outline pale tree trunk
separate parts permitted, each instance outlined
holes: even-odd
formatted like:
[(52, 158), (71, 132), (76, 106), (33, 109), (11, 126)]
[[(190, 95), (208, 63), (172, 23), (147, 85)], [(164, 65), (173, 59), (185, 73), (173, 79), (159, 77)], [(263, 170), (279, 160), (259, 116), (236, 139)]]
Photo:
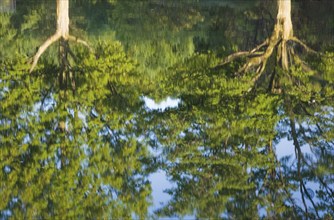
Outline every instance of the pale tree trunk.
[(279, 35), (282, 41), (279, 46), (278, 51), (279, 49), (279, 59), (281, 62), (282, 67), (284, 70), (288, 70), (289, 66), (289, 57), (287, 49), (287, 41), (291, 39), (293, 36), (293, 29), (291, 17), (291, 0), (278, 0), (278, 7), (277, 24), (275, 25), (279, 26), (278, 31), (280, 31)]
[[(265, 65), (268, 59), (272, 54), (273, 51), (276, 47), (278, 50), (278, 59), (281, 65), (284, 70), (289, 70), (289, 56), (287, 46), (287, 42), (293, 38), (293, 27), (291, 17), (291, 0), (277, 0), (278, 7), (278, 11), (275, 25), (274, 30), (270, 39), (267, 39), (267, 49), (262, 56), (259, 57), (258, 63), (262, 63), (262, 65)], [(260, 69), (259, 76), (266, 67), (264, 66)]]
[(57, 31), (60, 35), (62, 37), (66, 40), (68, 38), (69, 34), (69, 0), (57, 0)]
[(292, 36), (293, 38), (293, 29), (291, 17), (291, 0), (278, 0), (278, 8), (277, 23), (282, 26), (282, 39), (285, 40), (289, 40)]

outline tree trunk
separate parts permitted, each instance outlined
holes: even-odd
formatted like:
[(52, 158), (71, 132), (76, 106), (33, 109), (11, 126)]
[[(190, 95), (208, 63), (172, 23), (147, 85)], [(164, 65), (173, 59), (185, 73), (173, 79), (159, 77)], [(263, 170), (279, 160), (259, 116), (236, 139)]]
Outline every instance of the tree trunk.
[(57, 31), (60, 35), (62, 37), (66, 40), (67, 38), (68, 40), (69, 32), (69, 0), (57, 0)]
[(281, 35), (283, 40), (287, 40), (292, 37), (293, 37), (293, 29), (291, 17), (291, 0), (278, 0), (278, 9), (277, 22), (281, 27), (282, 35)]
[(276, 25), (278, 26), (279, 35), (282, 41), (279, 46), (278, 51), (279, 49), (279, 57), (278, 57), (281, 62), (282, 68), (286, 71), (289, 67), (289, 59), (287, 47), (287, 41), (293, 37), (293, 29), (291, 17), (291, 0), (278, 0), (278, 10), (277, 21)]

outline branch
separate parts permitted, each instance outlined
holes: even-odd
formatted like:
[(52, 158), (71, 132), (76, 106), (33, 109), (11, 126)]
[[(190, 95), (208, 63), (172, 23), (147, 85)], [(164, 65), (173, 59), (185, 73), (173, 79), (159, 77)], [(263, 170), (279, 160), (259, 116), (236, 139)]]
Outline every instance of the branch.
[(293, 41), (299, 44), (308, 52), (313, 53), (318, 55), (319, 53), (309, 47), (304, 43), (302, 41), (295, 37), (290, 37), (292, 38), (287, 39)]
[(309, 193), (306, 188), (305, 184), (303, 183), (302, 182), (302, 186), (306, 195), (310, 201), (315, 211), (317, 218), (320, 219), (319, 213), (318, 212), (317, 207)]
[(37, 64), (40, 57), (50, 45), (51, 45), (61, 37), (61, 36), (60, 32), (56, 32), (56, 33), (47, 39), (39, 48), (33, 59), (33, 62), (29, 72), (31, 73), (34, 69)]
[(257, 47), (253, 50), (251, 52), (255, 51), (260, 48), (267, 44), (268, 46), (264, 52), (259, 56), (251, 57), (253, 58), (249, 59), (237, 73), (237, 75), (248, 72), (251, 68), (257, 68), (257, 69), (256, 73), (261, 75), (265, 68), (267, 61), (272, 54), (274, 49), (280, 41), (280, 39), (278, 38), (271, 37), (271, 39), (266, 41)]
[(236, 74), (236, 75), (240, 75), (240, 73), (245, 72), (249, 71), (247, 70), (254, 66), (254, 65), (250, 63), (252, 62), (262, 57), (267, 54), (267, 50), (266, 50), (263, 52), (259, 52), (259, 51), (262, 47), (267, 46), (269, 45), (270, 41), (271, 40), (267, 39), (266, 40), (256, 47), (249, 51), (242, 51), (234, 53), (228, 56), (220, 63), (214, 67), (214, 69), (218, 68), (224, 65), (233, 61), (238, 58), (243, 57), (247, 57), (252, 59), (246, 63)]
[(253, 55), (261, 55), (264, 53), (262, 52), (258, 53), (254, 53), (256, 52), (263, 47), (268, 45), (269, 41), (267, 38), (265, 41), (250, 51), (243, 51), (234, 53), (230, 55), (221, 63), (216, 66), (222, 66), (226, 64), (231, 62), (240, 57), (243, 57)]
[(251, 80), (252, 84), (252, 88), (251, 86), (247, 91), (248, 92), (252, 91), (253, 87), (254, 86), (255, 86), (262, 75), (263, 72), (266, 66), (267, 60), (264, 60), (263, 63), (261, 63), (258, 67), (256, 71), (256, 73), (255, 77)]

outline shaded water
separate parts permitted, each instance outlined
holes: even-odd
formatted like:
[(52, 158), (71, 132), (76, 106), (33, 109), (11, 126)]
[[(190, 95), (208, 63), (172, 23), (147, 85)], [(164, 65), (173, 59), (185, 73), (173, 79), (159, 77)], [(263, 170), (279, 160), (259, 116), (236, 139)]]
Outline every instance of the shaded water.
[(32, 58), (41, 44), (55, 32), (56, 1), (17, 1), (15, 7), (11, 7), (14, 1), (0, 1), (0, 170), (0, 219), (86, 218), (90, 219), (149, 218), (224, 218), (229, 219), (274, 218), (333, 218), (334, 214), (334, 133), (333, 102), (334, 71), (333, 54), (334, 7), (332, 1), (303, 1), (293, 3), (292, 17), (295, 35), (320, 54), (314, 55), (295, 43), (289, 42), (300, 60), (288, 71), (283, 71), (276, 60), (276, 53), (269, 59), (263, 76), (254, 82), (254, 73), (234, 75), (246, 60), (242, 58), (223, 66), (219, 65), (226, 56), (237, 51), (250, 50), (272, 34), (277, 9), (275, 1), (167, 1), (131, 1), (107, 0), (88, 1), (74, 0), (70, 2), (70, 33), (88, 42), (93, 50), (75, 42), (55, 43), (45, 51), (33, 72), (29, 74)]

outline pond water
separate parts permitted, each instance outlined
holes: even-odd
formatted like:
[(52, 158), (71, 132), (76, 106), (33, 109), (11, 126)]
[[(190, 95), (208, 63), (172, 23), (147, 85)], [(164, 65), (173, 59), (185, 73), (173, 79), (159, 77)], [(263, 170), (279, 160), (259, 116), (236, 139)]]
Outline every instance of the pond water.
[[(324, 0), (293, 1), (291, 15), (294, 39), (279, 39), (273, 44), (266, 43), (266, 38), (272, 41), (278, 8), (276, 0), (259, 1), (193, 0), (176, 1), (168, 0), (70, 0), (68, 11), (58, 12), (58, 21), (66, 21), (64, 14), (69, 14), (69, 31), (61, 38), (53, 40), (49, 36), (57, 36), (57, 0), (2, 0), (0, 6), (0, 219), (190, 219), (321, 219), (332, 219), (334, 215), (334, 48), (334, 2)], [(288, 69), (284, 65), (284, 53), (287, 57)], [(272, 45), (273, 51), (267, 56)]]

